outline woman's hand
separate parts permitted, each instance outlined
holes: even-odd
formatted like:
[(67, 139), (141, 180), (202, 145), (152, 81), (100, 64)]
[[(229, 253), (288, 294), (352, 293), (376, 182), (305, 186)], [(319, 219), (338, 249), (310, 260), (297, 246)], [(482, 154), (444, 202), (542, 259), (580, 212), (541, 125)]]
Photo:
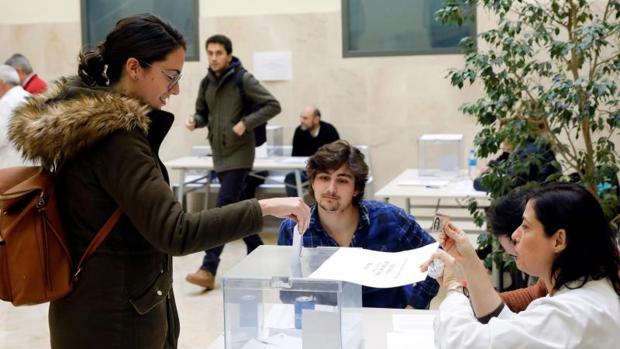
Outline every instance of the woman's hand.
[(300, 233), (304, 233), (308, 228), (310, 220), (310, 208), (300, 197), (287, 197), (285, 198), (275, 198), (259, 200), (263, 216), (268, 215), (274, 216), (280, 218), (289, 218), (297, 222)]
[(444, 227), (443, 232), (439, 234), (439, 242), (445, 251), (456, 260), (459, 264), (467, 264), (468, 262), (477, 261), (478, 257), (475, 250), (465, 232), (451, 222), (448, 222)]
[(455, 283), (459, 284), (456, 270), (457, 264), (455, 259), (443, 250), (437, 249), (439, 250), (435, 251), (429, 260), (425, 262), (420, 266), (420, 270), (423, 272), (427, 271), (429, 267), (433, 260), (437, 259), (442, 261), (444, 265), (443, 268), (443, 275), (437, 278), (438, 283), (443, 287), (448, 289)]
[[(485, 267), (478, 257), (466, 234), (452, 223), (447, 223), (438, 240), (446, 252), (439, 253), (433, 256), (433, 258), (439, 257), (444, 263), (444, 274), (450, 269), (448, 265), (452, 265), (452, 272), (454, 272), (454, 265), (458, 263), (461, 267), (467, 281), (471, 304), (475, 314), (479, 318), (490, 314), (497, 309), (502, 302), (498, 294), (494, 289)], [(450, 270), (444, 277), (443, 286), (450, 290), (452, 283), (456, 280), (448, 281), (450, 277)]]

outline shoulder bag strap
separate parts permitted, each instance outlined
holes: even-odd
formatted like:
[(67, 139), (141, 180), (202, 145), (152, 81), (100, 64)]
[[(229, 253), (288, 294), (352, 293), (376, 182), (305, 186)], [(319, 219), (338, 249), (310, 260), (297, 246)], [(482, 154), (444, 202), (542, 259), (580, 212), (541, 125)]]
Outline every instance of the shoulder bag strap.
[(122, 212), (120, 208), (117, 208), (115, 212), (112, 215), (106, 222), (98, 232), (89, 245), (79, 261), (75, 272), (72, 278), (76, 279), (78, 275), (82, 270), (82, 265), (85, 260), (96, 250), (107, 237), (112, 229), (120, 219)]

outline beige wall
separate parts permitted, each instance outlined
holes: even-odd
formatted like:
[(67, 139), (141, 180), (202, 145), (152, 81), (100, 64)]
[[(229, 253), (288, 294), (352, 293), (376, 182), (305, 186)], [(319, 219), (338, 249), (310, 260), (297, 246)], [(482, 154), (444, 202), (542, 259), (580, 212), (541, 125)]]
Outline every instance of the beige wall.
[[(224, 33), (233, 39), (235, 53), (251, 72), (254, 51), (291, 50), (293, 58), (293, 81), (264, 83), (282, 103), (283, 111), (271, 123), (285, 126), (285, 139), (289, 141), (298, 122), (298, 113), (305, 104), (316, 104), (322, 109), (325, 121), (333, 123), (344, 138), (352, 142), (370, 145), (375, 182), (373, 190), (377, 189), (406, 168), (417, 166), (416, 141), (422, 133), (463, 133), (468, 148), (477, 129), (473, 120), (464, 117), (458, 110), (459, 105), (476, 98), (480, 91), (471, 88), (460, 91), (450, 86), (445, 77), (450, 67), (462, 67), (464, 58), (459, 55), (385, 57), (365, 58), (342, 58), (342, 42), (340, 0), (300, 1), (277, 0), (217, 2), (213, 0), (201, 0), (200, 47), (209, 34)], [(79, 0), (54, 1), (54, 6), (35, 0), (19, 1), (9, 12), (0, 13), (0, 58), (7, 57), (14, 52), (21, 52), (30, 58), (35, 68), (45, 79), (52, 80), (62, 75), (75, 73), (77, 53), (81, 46), (81, 30), (79, 14)], [(192, 133), (187, 132), (182, 125), (186, 117), (192, 113), (198, 85), (206, 70), (205, 54), (201, 52), (201, 62), (186, 62), (184, 69), (180, 95), (172, 99), (167, 108), (177, 115), (177, 120), (162, 149), (162, 158), (168, 159), (187, 154), (192, 145), (204, 142), (205, 134), (202, 130)], [(486, 29), (490, 24), (489, 17), (479, 13), (479, 29)], [(34, 18), (30, 13), (39, 13)]]

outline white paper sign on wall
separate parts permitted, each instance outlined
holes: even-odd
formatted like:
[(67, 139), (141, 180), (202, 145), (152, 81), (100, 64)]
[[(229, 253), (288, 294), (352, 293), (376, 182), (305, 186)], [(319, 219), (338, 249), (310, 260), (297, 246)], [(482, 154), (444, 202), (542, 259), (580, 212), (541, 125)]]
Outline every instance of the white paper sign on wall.
[(271, 51), (267, 52), (255, 52), (253, 55), (253, 73), (256, 78), (261, 81), (273, 81), (292, 80), (292, 55), (291, 51)]

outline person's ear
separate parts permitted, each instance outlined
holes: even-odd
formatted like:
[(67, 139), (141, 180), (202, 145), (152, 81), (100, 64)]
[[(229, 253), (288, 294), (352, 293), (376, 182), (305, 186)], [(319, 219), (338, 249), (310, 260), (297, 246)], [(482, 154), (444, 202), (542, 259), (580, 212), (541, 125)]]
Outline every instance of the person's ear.
[(567, 240), (566, 231), (563, 229), (559, 229), (554, 235), (554, 244), (553, 248), (555, 253), (559, 253), (563, 251), (566, 248), (567, 244)]
[(138, 80), (140, 77), (140, 73), (142, 68), (139, 62), (136, 58), (132, 57), (128, 58), (125, 64), (125, 70), (131, 80)]

